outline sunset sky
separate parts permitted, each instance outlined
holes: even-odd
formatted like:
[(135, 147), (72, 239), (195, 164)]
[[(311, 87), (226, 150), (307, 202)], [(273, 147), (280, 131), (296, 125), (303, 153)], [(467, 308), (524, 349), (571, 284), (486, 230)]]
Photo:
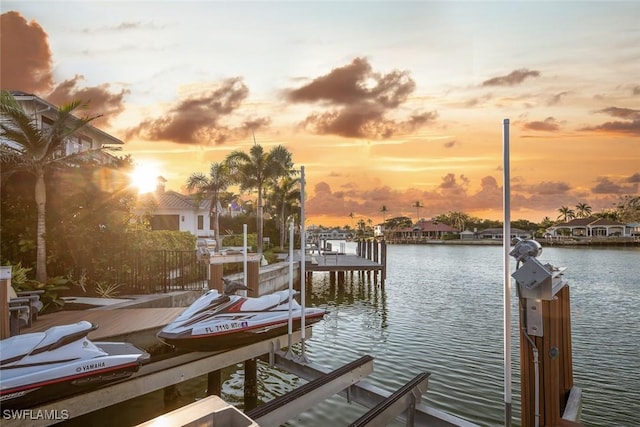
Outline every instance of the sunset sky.
[(193, 1), (2, 1), (0, 87), (35, 94), (57, 105), (79, 98), (90, 102), (91, 112), (105, 114), (95, 126), (125, 141), (124, 151), (139, 165), (152, 165), (167, 181), (166, 188), (182, 192), (189, 174), (208, 171), (210, 162), (220, 162), (233, 149), (248, 151), (254, 139), (267, 149), (281, 143), (291, 151), (297, 167), (304, 165), (307, 177), (307, 224), (344, 225), (360, 219), (382, 221), (381, 206), (387, 206), (387, 217), (404, 215), (416, 219), (415, 201), (423, 203), (419, 216), (427, 218), (454, 210), (489, 219), (502, 218), (502, 121), (510, 118), (512, 219), (557, 219), (559, 207), (588, 203), (594, 212), (611, 207), (623, 195), (640, 195), (640, 2), (599, 2), (323, 1), (253, 2)]

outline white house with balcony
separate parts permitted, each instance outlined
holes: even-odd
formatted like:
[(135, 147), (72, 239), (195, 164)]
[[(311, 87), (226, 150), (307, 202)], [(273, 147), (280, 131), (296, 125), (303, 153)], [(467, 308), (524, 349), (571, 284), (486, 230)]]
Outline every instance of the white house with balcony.
[[(96, 150), (90, 156), (102, 164), (108, 164), (115, 160), (115, 157), (104, 151), (98, 151), (102, 148), (119, 148), (124, 142), (92, 125), (88, 124), (78, 131), (72, 138), (68, 138), (62, 151), (57, 154), (61, 157), (92, 150)], [(17, 91), (10, 91), (11, 94), (21, 106), (26, 113), (31, 116), (39, 129), (47, 129), (57, 118), (58, 107), (35, 95)], [(0, 143), (4, 144), (13, 145), (12, 141), (3, 138)], [(79, 117), (71, 116), (71, 120), (79, 120)], [(6, 119), (0, 116), (0, 120), (4, 121)]]

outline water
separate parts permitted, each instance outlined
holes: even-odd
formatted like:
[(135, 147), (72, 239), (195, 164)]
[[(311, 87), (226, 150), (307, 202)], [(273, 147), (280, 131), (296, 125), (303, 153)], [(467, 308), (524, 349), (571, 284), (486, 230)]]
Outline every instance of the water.
[[(330, 311), (325, 320), (313, 326), (313, 337), (308, 341), (307, 354), (312, 361), (330, 368), (336, 368), (365, 354), (374, 356), (374, 372), (367, 380), (392, 392), (421, 372), (431, 372), (427, 392), (422, 398), (427, 404), (483, 426), (504, 426), (503, 307), (503, 250), (501, 246), (390, 245), (388, 249), (388, 271), (384, 290), (356, 274), (343, 286), (331, 285), (327, 273), (314, 273), (312, 288), (307, 291), (307, 305), (327, 306)], [(586, 426), (640, 426), (638, 392), (640, 382), (639, 313), (640, 298), (638, 272), (640, 249), (544, 248), (540, 261), (568, 268), (565, 274), (571, 288), (572, 332), (574, 384), (583, 389), (582, 420)], [(368, 410), (337, 395), (289, 421), (288, 426), (339, 426), (349, 424)], [(162, 406), (162, 393), (155, 393), (77, 421), (97, 426), (105, 419), (108, 425), (131, 425), (157, 415)], [(300, 385), (303, 381), (290, 374), (260, 365), (260, 400), (267, 401)], [(223, 399), (242, 407), (242, 366), (233, 366), (224, 371)], [(520, 409), (517, 320), (516, 299), (513, 295), (513, 398), (514, 425), (518, 425)], [(183, 404), (205, 395), (206, 378), (179, 385)], [(140, 413), (145, 406), (154, 409), (146, 417), (129, 422), (133, 407)], [(346, 251), (355, 251), (349, 242)]]
[[(390, 391), (396, 389), (422, 371), (432, 372), (424, 399), (428, 404), (475, 423), (488, 426), (504, 425), (503, 307), (503, 249), (499, 246), (394, 245), (388, 247), (388, 272), (384, 292), (375, 285), (360, 281), (356, 275), (353, 281), (348, 280), (344, 290), (330, 285), (328, 275), (315, 274), (310, 304), (326, 304), (331, 312), (323, 323), (315, 326), (307, 351), (313, 361), (331, 367), (337, 367), (364, 354), (371, 354), (375, 359), (371, 382)], [(640, 384), (639, 293), (638, 269), (640, 254), (639, 249), (544, 248), (540, 261), (568, 267), (565, 275), (571, 288), (574, 385), (583, 388), (583, 421), (586, 426), (640, 426), (640, 406), (637, 388)], [(338, 397), (309, 410), (287, 424), (293, 426), (346, 425), (367, 410)], [(520, 409), (517, 320), (516, 299), (513, 295), (513, 396), (514, 424), (518, 426)]]

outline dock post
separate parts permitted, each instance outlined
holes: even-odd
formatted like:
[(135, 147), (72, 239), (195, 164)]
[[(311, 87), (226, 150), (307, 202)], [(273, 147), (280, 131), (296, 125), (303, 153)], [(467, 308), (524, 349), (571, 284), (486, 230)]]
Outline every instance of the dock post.
[[(538, 379), (539, 383), (539, 390), (537, 396), (539, 404), (539, 426), (556, 426), (560, 424), (567, 400), (573, 385), (570, 321), (569, 286), (565, 286), (557, 294), (554, 300), (541, 300), (542, 324), (543, 336), (530, 336), (531, 342), (525, 335), (525, 325), (521, 325), (520, 337), (521, 345), (520, 353), (522, 370), (521, 378), (522, 388), (521, 402), (522, 410), (522, 427), (536, 426), (535, 402), (536, 398), (536, 362), (539, 367)], [(536, 303), (530, 300), (525, 299), (525, 306), (522, 311), (531, 310), (529, 306)]]
[(210, 264), (210, 270), (209, 289), (215, 289), (222, 294), (224, 288), (222, 279), (223, 279), (223, 263), (217, 263), (215, 264)]
[(0, 308), (1, 306), (0, 315), (0, 339), (5, 339), (10, 337), (10, 328), (9, 305), (9, 288), (11, 285), (11, 266), (2, 266), (0, 272)]
[(377, 263), (378, 263), (379, 259), (379, 250), (377, 238), (376, 240), (374, 237), (373, 242), (373, 261)]
[(178, 389), (176, 383), (168, 386), (163, 389), (163, 397), (164, 405), (165, 409), (167, 409), (176, 407), (177, 401), (180, 396), (180, 393)]
[(244, 401), (245, 411), (253, 409), (257, 407), (257, 359), (251, 359), (245, 360), (244, 365)]
[(381, 263), (382, 267), (381, 276), (381, 283), (383, 286), (386, 278), (387, 251), (387, 248), (386, 241), (383, 239), (381, 242)]
[(247, 286), (250, 290), (247, 290), (247, 296), (252, 297), (259, 297), (261, 294), (260, 290), (259, 275), (259, 269), (260, 263), (257, 261), (251, 261), (247, 263)]
[(221, 371), (222, 370), (218, 369), (207, 374), (207, 396), (215, 395), (220, 396), (221, 394), (222, 383), (221, 376)]

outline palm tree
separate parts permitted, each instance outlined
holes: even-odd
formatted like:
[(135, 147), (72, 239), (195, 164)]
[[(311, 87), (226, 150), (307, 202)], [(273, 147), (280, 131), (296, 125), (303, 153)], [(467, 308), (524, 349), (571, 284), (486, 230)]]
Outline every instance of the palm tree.
[(284, 249), (284, 243), (286, 236), (286, 219), (293, 213), (296, 206), (300, 199), (300, 177), (285, 176), (277, 180), (272, 187), (272, 191), (269, 196), (269, 200), (275, 207), (279, 218), (280, 238), (280, 249)]
[(351, 225), (353, 228), (353, 224), (354, 214), (353, 212), (350, 212), (349, 216), (351, 219)]
[(210, 200), (210, 206), (209, 215), (214, 215), (214, 229), (216, 241), (216, 246), (219, 250), (222, 246), (222, 242), (219, 231), (219, 217), (220, 213), (218, 208), (222, 194), (232, 182), (226, 163), (217, 163), (215, 162), (210, 165), (209, 177), (202, 173), (197, 172), (188, 177), (186, 188), (190, 192), (195, 189), (199, 198), (205, 198)]
[(575, 206), (576, 208), (576, 217), (581, 218), (586, 218), (590, 216), (592, 212), (592, 207), (585, 203), (579, 203)]
[(291, 174), (293, 165), (291, 153), (282, 145), (275, 146), (269, 152), (265, 152), (261, 145), (254, 144), (251, 148), (248, 154), (238, 150), (232, 152), (227, 156), (226, 161), (234, 181), (240, 185), (240, 191), (247, 191), (256, 190), (258, 194), (257, 203), (257, 247), (258, 253), (262, 253), (263, 233), (263, 191), (267, 183), (281, 177), (286, 176)]
[[(45, 173), (51, 169), (67, 165), (75, 160), (80, 160), (79, 154), (66, 155), (64, 150), (66, 141), (78, 133), (99, 115), (80, 118), (73, 116), (73, 112), (80, 108), (86, 108), (87, 104), (77, 100), (69, 103), (58, 109), (56, 119), (46, 127), (40, 128), (37, 123), (22, 107), (8, 91), (2, 90), (0, 94), (0, 113), (3, 119), (0, 125), (0, 135), (11, 143), (0, 143), (0, 161), (9, 170), (3, 170), (3, 175), (20, 171), (25, 172), (35, 177), (35, 199), (37, 207), (36, 266), (36, 280), (42, 283), (47, 282), (46, 245), (46, 198)], [(81, 155), (92, 155), (103, 148), (82, 152)]]
[(567, 221), (575, 218), (575, 214), (573, 210), (565, 206), (560, 207), (557, 211), (561, 214), (558, 217), (558, 219), (562, 219), (564, 222), (568, 222)]
[(462, 212), (456, 211), (451, 211), (448, 216), (452, 226), (456, 228), (460, 231), (464, 231), (466, 224), (470, 219), (468, 214)]
[(420, 220), (420, 213), (419, 215), (420, 209), (421, 207), (425, 207), (424, 206), (421, 201), (417, 201), (411, 206), (414, 207), (417, 209), (417, 221), (415, 222), (419, 222)]
[(383, 218), (383, 224), (386, 223), (386, 215), (388, 211), (388, 207), (387, 209), (386, 205), (384, 205), (380, 208), (380, 212), (382, 212)]

